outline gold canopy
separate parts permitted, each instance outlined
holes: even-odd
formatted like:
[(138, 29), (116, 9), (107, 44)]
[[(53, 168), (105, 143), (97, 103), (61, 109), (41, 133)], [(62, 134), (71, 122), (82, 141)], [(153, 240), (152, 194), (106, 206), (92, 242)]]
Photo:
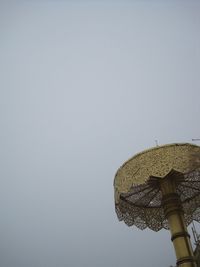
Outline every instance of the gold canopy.
[(115, 207), (119, 220), (123, 220), (128, 226), (134, 225), (141, 229), (148, 227), (156, 232), (162, 228), (168, 229), (169, 227), (167, 220), (164, 214), (162, 203), (162, 196), (159, 184), (159, 180), (168, 176), (172, 177), (176, 184), (176, 193), (179, 195), (183, 209), (185, 221), (186, 225), (190, 224), (193, 219), (200, 222), (200, 147), (192, 144), (172, 144), (163, 146), (159, 146), (145, 151), (136, 155), (123, 164), (119, 169), (116, 174), (114, 182), (115, 198)]

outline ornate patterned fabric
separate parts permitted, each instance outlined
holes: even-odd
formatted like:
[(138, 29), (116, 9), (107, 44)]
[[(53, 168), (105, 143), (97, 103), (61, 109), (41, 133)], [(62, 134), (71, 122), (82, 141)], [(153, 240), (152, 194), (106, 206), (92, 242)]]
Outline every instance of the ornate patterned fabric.
[(192, 220), (200, 221), (200, 147), (192, 144), (171, 144), (169, 145), (161, 146), (150, 149), (138, 154), (123, 164), (116, 174), (114, 182), (115, 196), (115, 206), (117, 215), (120, 221), (122, 220), (129, 226), (134, 225), (141, 229), (148, 227), (153, 230), (157, 231), (163, 228), (168, 229), (168, 224), (163, 212), (162, 201), (162, 194), (158, 185), (159, 183), (156, 182), (168, 175), (173, 175), (176, 185), (176, 192), (179, 196), (182, 203), (186, 225), (190, 224)]

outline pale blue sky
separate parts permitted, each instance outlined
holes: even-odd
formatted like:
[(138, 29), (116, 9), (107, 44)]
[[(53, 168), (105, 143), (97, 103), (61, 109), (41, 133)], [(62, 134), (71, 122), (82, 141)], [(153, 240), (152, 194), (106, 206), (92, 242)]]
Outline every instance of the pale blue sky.
[(121, 1), (116, 1), (0, 1), (0, 123), (1, 127), (0, 136), (0, 263), (0, 267), (76, 267), (91, 266), (100, 267), (121, 266), (150, 267), (175, 265), (175, 258), (169, 232), (165, 230), (156, 233), (149, 230), (141, 231), (134, 227), (129, 229), (125, 224), (118, 222), (114, 209), (113, 184), (114, 175), (120, 165), (137, 152), (155, 145), (155, 138), (161, 144), (177, 142), (191, 142), (191, 138), (200, 138), (199, 114), (200, 84), (200, 1)]

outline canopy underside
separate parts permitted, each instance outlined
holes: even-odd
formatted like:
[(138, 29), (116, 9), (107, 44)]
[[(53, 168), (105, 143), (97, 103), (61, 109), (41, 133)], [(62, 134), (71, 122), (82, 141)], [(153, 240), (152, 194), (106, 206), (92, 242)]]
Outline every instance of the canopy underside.
[(145, 229), (147, 227), (155, 231), (158, 231), (163, 228), (168, 229), (168, 224), (164, 214), (162, 203), (162, 194), (157, 182), (158, 180), (166, 177), (169, 173), (174, 172), (174, 178), (176, 181), (176, 192), (179, 196), (183, 208), (186, 226), (188, 225), (194, 220), (200, 222), (200, 165), (199, 161), (200, 157), (200, 147), (189, 144), (174, 144), (161, 147), (157, 147), (136, 155), (124, 164), (118, 171), (115, 177), (114, 185), (115, 189), (115, 206), (117, 215), (120, 221), (124, 221), (129, 226), (134, 225), (141, 229)]
[[(128, 193), (121, 193), (119, 201), (116, 205), (116, 212), (119, 219), (121, 222), (122, 220), (129, 226), (134, 225), (141, 229), (145, 229), (147, 227), (155, 231), (158, 231), (163, 228), (168, 229), (168, 224), (164, 214), (162, 203), (162, 195), (161, 191), (159, 187), (156, 183), (147, 182), (144, 184), (136, 186), (132, 186)], [(200, 222), (200, 168), (188, 174), (183, 175), (181, 179), (179, 178), (177, 183), (176, 192), (179, 196), (182, 204), (186, 225), (188, 225), (194, 220)]]

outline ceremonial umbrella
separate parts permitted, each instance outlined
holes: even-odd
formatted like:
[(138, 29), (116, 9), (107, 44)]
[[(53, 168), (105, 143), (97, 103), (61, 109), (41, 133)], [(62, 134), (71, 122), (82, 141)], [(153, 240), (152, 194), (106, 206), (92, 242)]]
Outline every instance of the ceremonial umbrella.
[(177, 265), (181, 267), (191, 267), (196, 266), (187, 227), (193, 220), (200, 222), (200, 147), (195, 145), (187, 144), (173, 144), (162, 146), (158, 146), (154, 148), (146, 150), (136, 155), (124, 163), (119, 169), (116, 174), (114, 182), (115, 198), (115, 206), (116, 212), (120, 221), (124, 221), (129, 226), (134, 225), (141, 229), (149, 228), (155, 231), (158, 231), (163, 228), (171, 230), (171, 239), (174, 246), (177, 259)]

